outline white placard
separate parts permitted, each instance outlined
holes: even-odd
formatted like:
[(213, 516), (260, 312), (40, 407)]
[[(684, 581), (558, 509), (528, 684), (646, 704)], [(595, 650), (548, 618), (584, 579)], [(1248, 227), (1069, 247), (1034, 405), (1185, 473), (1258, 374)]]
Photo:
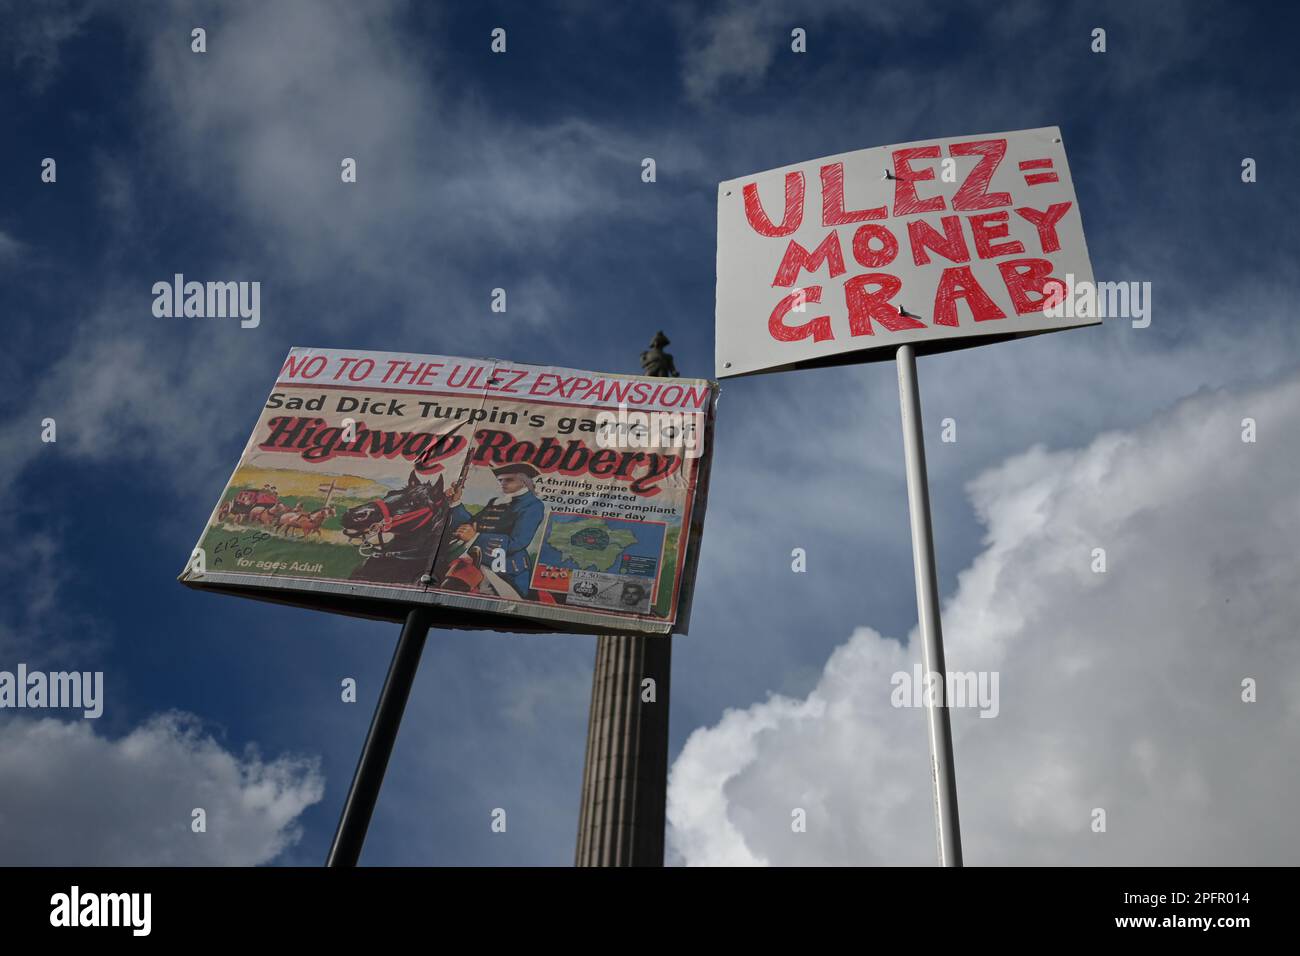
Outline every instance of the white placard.
[(1097, 324), (1100, 318), (1070, 314), (1049, 318), (1043, 305), (1093, 279), (1078, 206), (1059, 128), (930, 140), (866, 149), (806, 162), (720, 183), (718, 201), (716, 372), (719, 377), (826, 364), (891, 358), (900, 344), (912, 343), (920, 353), (977, 345), (987, 337), (1005, 338)]

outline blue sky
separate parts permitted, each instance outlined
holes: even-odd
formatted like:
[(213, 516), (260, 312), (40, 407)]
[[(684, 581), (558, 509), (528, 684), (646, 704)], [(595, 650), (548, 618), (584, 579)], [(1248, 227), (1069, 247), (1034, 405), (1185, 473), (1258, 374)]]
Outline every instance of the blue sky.
[[(945, 626), (959, 654), (1019, 646), (1015, 659), (1110, 676), (1080, 688), (1077, 709), (1051, 707), (1068, 689), (1005, 690), (1007, 715), (957, 730), (958, 787), (971, 795), (968, 862), (1246, 862), (1295, 851), (1300, 833), (1251, 835), (1296, 796), (1297, 776), (1261, 756), (1300, 737), (1279, 687), (1245, 716), (1179, 684), (1181, 673), (1263, 674), (1300, 689), (1293, 639), (1297, 559), (1269, 549), (1296, 525), (1295, 432), (1296, 133), (1295, 12), (1272, 5), (741, 3), (618, 8), (595, 2), (450, 5), (319, 3), (1, 3), (0, 299), (8, 337), (0, 356), (1, 557), (0, 666), (105, 671), (107, 704), (98, 722), (0, 713), (0, 862), (187, 862), (316, 864), (324, 859), (397, 628), (188, 591), (174, 579), (230, 472), (285, 352), (293, 345), (481, 356), (582, 368), (629, 370), (657, 328), (667, 331), (682, 375), (712, 374), (716, 184), (723, 179), (864, 146), (1051, 125), (1062, 127), (1097, 278), (1153, 283), (1154, 317), (921, 360)], [(727, 381), (720, 400), (714, 476), (691, 633), (674, 644), (672, 862), (930, 862), (924, 732), (909, 711), (836, 723), (840, 667), (867, 697), (877, 663), (908, 658), (915, 613), (894, 371), (888, 363)], [(371, 864), (567, 864), (572, 860), (594, 639), (433, 632), (362, 860)], [(261, 281), (262, 324), (153, 318), (151, 285), (174, 275)], [(1054, 571), (1064, 545), (1043, 528), (1113, 539), (1118, 563), (1100, 605)], [(1225, 494), (1213, 493), (1243, 452), (1205, 430), (1269, 409), (1250, 468)], [(1060, 807), (1095, 806), (1101, 792), (1141, 838), (1102, 843)], [(1145, 683), (1126, 712), (1102, 706), (1130, 675), (1157, 672), (1172, 699)], [(1192, 747), (1172, 716), (1176, 699), (1217, 732)], [(1276, 799), (1257, 807), (1222, 781), (1262, 775)], [(808, 840), (790, 841), (788, 806), (821, 806)], [(1163, 760), (1194, 776), (1170, 798), (1150, 779)], [(987, 761), (1032, 753), (1045, 734), (1054, 742), (1018, 775)], [(206, 835), (188, 829), (193, 806), (224, 807)], [(940, 446), (935, 422), (956, 416), (959, 442)], [(338, 183), (343, 156), (359, 162), (355, 188)], [(339, 702), (342, 678), (358, 679), (359, 703)], [(1040, 584), (1010, 594), (996, 589), (1018, 574)], [(809, 573), (790, 573), (792, 548), (808, 551)], [(791, 28), (807, 29), (808, 53), (790, 52)], [(192, 27), (207, 29), (208, 53), (190, 52)], [(507, 29), (507, 53), (490, 53), (490, 30)], [(496, 286), (510, 292), (505, 316), (489, 310)], [(57, 183), (40, 182), (42, 158), (57, 159)], [(58, 421), (58, 442), (39, 441), (44, 417)], [(505, 835), (489, 829), (494, 807), (510, 814)], [(1258, 183), (1241, 182), (1242, 158), (1257, 160)], [(1107, 52), (1090, 52), (1093, 28), (1107, 30)], [(1006, 775), (1021, 782), (1011, 797), (990, 788)], [(656, 158), (657, 182), (640, 180), (645, 156)], [(1222, 533), (1191, 542), (1191, 525)], [(1242, 494), (1260, 510), (1230, 511)]]

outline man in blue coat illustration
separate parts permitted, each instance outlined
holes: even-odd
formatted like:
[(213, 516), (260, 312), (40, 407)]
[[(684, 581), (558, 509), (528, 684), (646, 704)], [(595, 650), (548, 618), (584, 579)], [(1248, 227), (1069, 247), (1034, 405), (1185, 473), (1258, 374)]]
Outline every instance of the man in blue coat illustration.
[(476, 514), (472, 516), (460, 500), (461, 489), (454, 487), (447, 497), (454, 506), (450, 513), (454, 536), (465, 544), (466, 549), (477, 547), (481, 549), (484, 564), (489, 567), (500, 566), (494, 559), (499, 548), (504, 554), (505, 569), (499, 575), (524, 598), (528, 598), (532, 567), (528, 549), (545, 516), (546, 507), (534, 492), (534, 480), (539, 474), (534, 467), (525, 463), (503, 465), (492, 470), (500, 484), (502, 494), (493, 498)]

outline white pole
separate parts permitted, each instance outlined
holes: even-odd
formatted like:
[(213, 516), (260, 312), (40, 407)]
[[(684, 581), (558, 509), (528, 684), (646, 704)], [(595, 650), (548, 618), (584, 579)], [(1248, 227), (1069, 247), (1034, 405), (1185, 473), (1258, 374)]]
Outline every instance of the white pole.
[(939, 865), (962, 867), (962, 856), (951, 730), (946, 695), (947, 685), (933, 544), (920, 404), (914, 348), (910, 345), (899, 346), (896, 356), (905, 457), (919, 627), (922, 643), (923, 681), (938, 681), (937, 693), (925, 693), (928, 724)]

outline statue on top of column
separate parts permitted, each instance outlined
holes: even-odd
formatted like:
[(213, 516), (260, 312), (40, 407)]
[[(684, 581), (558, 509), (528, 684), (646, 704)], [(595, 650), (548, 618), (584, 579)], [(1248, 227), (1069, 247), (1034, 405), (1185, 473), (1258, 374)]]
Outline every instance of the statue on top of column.
[(663, 332), (659, 330), (653, 339), (648, 349), (641, 354), (641, 366), (645, 375), (659, 377), (679, 377), (673, 358), (662, 349), (671, 343)]

